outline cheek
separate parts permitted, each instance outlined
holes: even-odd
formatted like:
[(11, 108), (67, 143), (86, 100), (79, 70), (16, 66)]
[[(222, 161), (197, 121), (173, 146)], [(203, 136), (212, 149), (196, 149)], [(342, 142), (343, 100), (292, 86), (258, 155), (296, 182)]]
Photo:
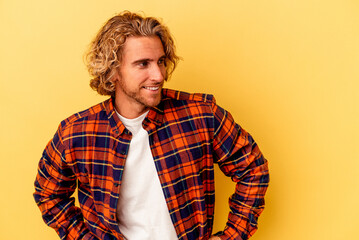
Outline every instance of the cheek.
[(126, 80), (128, 85), (131, 86), (135, 87), (140, 85), (145, 81), (148, 74), (144, 71), (134, 71), (127, 75), (127, 76)]
[(168, 77), (166, 76), (167, 74), (166, 67), (164, 66), (162, 67), (161, 68), (161, 72), (163, 77)]

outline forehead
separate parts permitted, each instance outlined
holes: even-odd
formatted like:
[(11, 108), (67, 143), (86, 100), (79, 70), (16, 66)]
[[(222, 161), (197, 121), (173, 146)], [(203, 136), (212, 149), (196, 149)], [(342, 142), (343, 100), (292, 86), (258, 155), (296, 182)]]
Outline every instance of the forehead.
[(146, 37), (142, 36), (140, 37), (136, 37), (130, 36), (132, 37), (127, 38), (123, 49), (123, 58), (150, 58), (161, 57), (164, 55), (164, 51), (162, 43), (159, 37), (157, 36)]

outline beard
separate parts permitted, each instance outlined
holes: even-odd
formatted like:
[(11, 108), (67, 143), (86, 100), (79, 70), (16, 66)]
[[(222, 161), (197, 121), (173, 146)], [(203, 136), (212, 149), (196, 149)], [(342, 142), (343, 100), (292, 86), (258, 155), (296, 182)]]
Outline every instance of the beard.
[(155, 107), (160, 103), (161, 99), (161, 92), (163, 84), (164, 83), (153, 84), (150, 86), (155, 86), (159, 87), (159, 89), (157, 93), (152, 93), (145, 89), (141, 86), (134, 88), (129, 87), (124, 80), (120, 77), (117, 82), (118, 84), (118, 90), (122, 92), (130, 101), (134, 101), (143, 106), (146, 108), (150, 108)]

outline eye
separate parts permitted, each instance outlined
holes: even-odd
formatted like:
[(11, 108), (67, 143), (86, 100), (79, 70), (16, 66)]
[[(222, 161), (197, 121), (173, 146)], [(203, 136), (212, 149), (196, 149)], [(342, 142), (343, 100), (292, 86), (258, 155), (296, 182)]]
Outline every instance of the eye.
[(139, 62), (138, 65), (143, 68), (147, 67), (149, 64), (149, 62), (147, 61), (141, 61), (143, 62)]
[(166, 63), (165, 58), (162, 58), (158, 60), (158, 64), (161, 65), (166, 65)]

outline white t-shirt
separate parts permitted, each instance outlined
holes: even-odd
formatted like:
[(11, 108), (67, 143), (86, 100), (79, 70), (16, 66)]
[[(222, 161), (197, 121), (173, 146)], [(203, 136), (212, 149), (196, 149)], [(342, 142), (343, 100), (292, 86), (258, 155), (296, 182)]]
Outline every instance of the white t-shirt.
[(117, 215), (119, 222), (119, 228), (127, 240), (141, 240), (160, 239), (173, 240), (178, 238), (169, 214), (165, 199), (159, 179), (155, 166), (149, 143), (149, 137), (147, 132), (142, 128), (142, 123), (148, 112), (135, 119), (127, 119), (118, 114), (125, 127), (132, 133), (132, 137), (127, 158), (125, 164), (117, 209)]

